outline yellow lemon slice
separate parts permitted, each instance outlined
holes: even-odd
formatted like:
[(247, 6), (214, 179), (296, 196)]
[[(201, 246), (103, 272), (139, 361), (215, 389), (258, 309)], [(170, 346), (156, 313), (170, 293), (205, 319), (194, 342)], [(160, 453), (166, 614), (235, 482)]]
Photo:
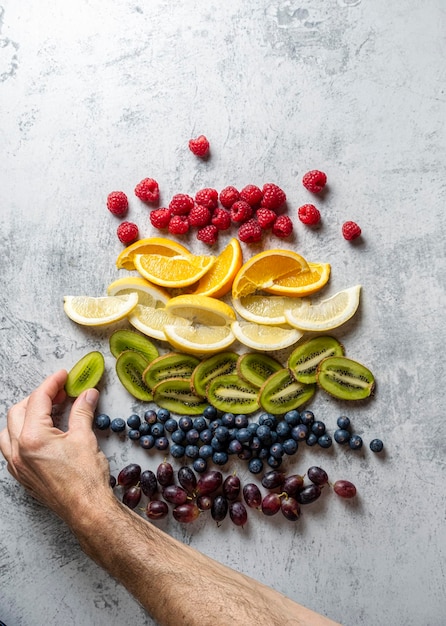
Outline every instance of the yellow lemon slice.
[(248, 295), (232, 300), (232, 304), (237, 313), (245, 320), (259, 324), (276, 325), (286, 324), (285, 312), (285, 308), (291, 305), (292, 301), (289, 297), (273, 296)]
[(138, 296), (138, 304), (146, 306), (152, 306), (156, 308), (163, 307), (170, 298), (168, 292), (158, 286), (152, 284), (143, 277), (124, 277), (116, 280), (107, 287), (107, 292), (108, 296), (125, 295), (129, 293), (136, 292)]
[(170, 314), (163, 308), (158, 308), (137, 304), (128, 317), (130, 324), (135, 328), (147, 336), (164, 341), (168, 341), (163, 328), (167, 325), (189, 325), (189, 322), (183, 318)]
[(236, 319), (235, 311), (228, 304), (209, 296), (184, 294), (171, 298), (166, 305), (166, 312), (189, 320), (192, 324), (204, 326), (224, 326)]
[(231, 289), (234, 278), (242, 265), (242, 252), (239, 241), (233, 237), (222, 252), (218, 255), (214, 264), (210, 269), (199, 281), (191, 293), (219, 298), (227, 294)]
[(274, 281), (274, 285), (264, 287), (265, 291), (275, 295), (295, 297), (303, 297), (312, 295), (324, 287), (329, 280), (331, 267), (329, 263), (314, 263), (308, 262), (309, 271), (305, 272), (293, 273), (279, 277)]
[(158, 237), (152, 237), (139, 240), (128, 246), (119, 254), (116, 260), (116, 267), (119, 269), (135, 270), (133, 258), (136, 254), (160, 254), (166, 256), (186, 255), (190, 253), (188, 249), (177, 242), (166, 238)]
[(294, 344), (302, 337), (303, 333), (294, 328), (286, 326), (273, 326), (244, 321), (236, 321), (231, 324), (231, 328), (237, 340), (244, 345), (250, 348), (261, 351), (267, 351), (280, 350), (288, 347)]
[(150, 254), (146, 255), (136, 254), (134, 257), (134, 263), (137, 270), (144, 278), (157, 285), (170, 288), (177, 288), (189, 286), (200, 279), (212, 266), (215, 262), (215, 256), (195, 255), (189, 254), (182, 256), (180, 255), (168, 257), (160, 254)]
[(327, 299), (316, 301), (306, 300), (306, 299), (294, 301), (289, 308), (285, 308), (285, 316), (289, 324), (295, 328), (302, 330), (319, 332), (334, 329), (349, 320), (355, 313), (359, 306), (361, 285), (357, 285), (339, 292)]
[(225, 350), (235, 341), (235, 337), (229, 325), (219, 326), (196, 326), (191, 323), (189, 326), (167, 325), (164, 328), (165, 334), (170, 344), (175, 348), (181, 351), (196, 355), (205, 355), (219, 352)]
[(138, 302), (138, 295), (135, 293), (130, 293), (126, 295), (97, 297), (68, 295), (64, 297), (64, 311), (70, 319), (79, 324), (90, 326), (102, 326), (116, 322), (126, 317), (134, 309)]

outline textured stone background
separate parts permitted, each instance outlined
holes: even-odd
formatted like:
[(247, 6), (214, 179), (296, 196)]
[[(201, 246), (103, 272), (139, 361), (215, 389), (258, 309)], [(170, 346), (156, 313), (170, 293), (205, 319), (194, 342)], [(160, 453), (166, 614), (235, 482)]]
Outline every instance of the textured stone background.
[[(101, 295), (118, 274), (113, 263), (122, 246), (114, 233), (118, 222), (104, 207), (108, 192), (121, 188), (131, 196), (130, 218), (139, 224), (143, 237), (152, 234), (145, 209), (131, 193), (136, 183), (148, 175), (159, 180), (163, 203), (177, 192), (191, 193), (203, 186), (275, 182), (286, 190), (291, 214), (310, 197), (299, 182), (303, 172), (317, 166), (329, 175), (330, 191), (319, 202), (324, 224), (316, 232), (296, 223), (296, 239), (285, 242), (310, 260), (331, 262), (333, 275), (326, 295), (359, 282), (363, 285), (362, 305), (355, 319), (337, 332), (349, 355), (366, 363), (377, 374), (378, 388), (373, 401), (352, 408), (318, 395), (311, 407), (332, 432), (337, 416), (346, 411), (366, 441), (381, 435), (387, 450), (381, 459), (366, 449), (356, 454), (337, 447), (329, 451), (303, 449), (290, 466), (303, 473), (313, 463), (324, 465), (332, 478), (345, 477), (356, 482), (360, 496), (355, 502), (343, 502), (330, 493), (306, 510), (297, 524), (252, 514), (244, 531), (225, 523), (218, 529), (204, 516), (190, 528), (166, 520), (161, 527), (185, 542), (349, 626), (439, 626), (445, 624), (445, 448), (443, 380), (445, 285), (445, 9), (443, 0), (397, 2), (357, 0), (246, 1), (82, 0), (73, 3), (0, 1), (0, 228), (2, 283), (0, 294), (0, 427), (4, 427), (6, 410), (56, 368), (69, 367), (91, 348), (104, 351), (108, 369), (100, 407), (116, 418), (141, 409), (118, 384), (107, 347), (108, 331), (87, 331), (69, 322), (61, 307), (64, 293)], [(0, 461), (0, 616), (9, 626), (153, 624), (132, 598), (84, 556), (61, 522), (29, 498), (11, 478)], [(115, 472), (132, 459), (154, 468), (160, 459), (113, 437), (100, 439)], [(187, 139), (204, 132), (213, 145), (210, 161), (200, 162), (187, 149)], [(354, 246), (341, 239), (340, 225), (348, 218), (360, 222), (363, 239)], [(136, 538), (122, 537), (122, 549)], [(265, 239), (264, 248), (278, 242)]]

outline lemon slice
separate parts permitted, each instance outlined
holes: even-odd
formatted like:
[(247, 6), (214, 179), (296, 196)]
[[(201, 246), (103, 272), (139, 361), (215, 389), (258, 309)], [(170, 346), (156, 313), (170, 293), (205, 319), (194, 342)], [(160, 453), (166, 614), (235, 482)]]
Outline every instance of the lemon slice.
[(219, 352), (225, 350), (235, 341), (235, 337), (229, 325), (221, 326), (194, 326), (192, 323), (187, 326), (171, 325), (166, 325), (164, 328), (165, 335), (173, 347), (181, 351), (197, 355), (205, 355)]
[(232, 304), (234, 308), (241, 317), (248, 321), (260, 324), (275, 325), (286, 324), (285, 311), (285, 307), (292, 305), (292, 300), (286, 297), (276, 296), (249, 295), (239, 298), (232, 299)]
[(290, 307), (285, 309), (285, 316), (288, 323), (296, 329), (319, 332), (334, 329), (349, 320), (355, 313), (359, 305), (361, 285), (357, 285), (339, 292), (327, 299), (321, 300), (314, 302), (307, 300), (294, 301)]
[(234, 278), (238, 271), (242, 265), (242, 252), (239, 241), (233, 237), (224, 250), (217, 256), (214, 264), (204, 276), (200, 279), (191, 293), (204, 295), (219, 298), (227, 294), (231, 289)]
[(138, 295), (135, 293), (130, 293), (126, 295), (116, 296), (93, 297), (87, 296), (73, 296), (69, 295), (64, 297), (64, 311), (70, 319), (79, 324), (90, 326), (102, 326), (116, 322), (126, 317), (135, 307), (138, 301)]
[(263, 351), (270, 351), (284, 349), (294, 344), (304, 335), (297, 329), (285, 326), (273, 326), (245, 321), (236, 321), (231, 324), (232, 331), (239, 342), (252, 349)]
[(190, 253), (189, 250), (174, 240), (160, 237), (154, 237), (141, 239), (126, 247), (118, 256), (116, 260), (116, 268), (121, 269), (135, 270), (133, 259), (136, 254), (161, 254), (165, 256), (186, 255)]
[(206, 326), (224, 326), (233, 321), (235, 321), (236, 317), (234, 310), (227, 304), (217, 299), (208, 296), (183, 294), (172, 298), (166, 303), (166, 311), (171, 314), (185, 318), (195, 325)]
[(179, 325), (189, 325), (189, 322), (183, 318), (170, 314), (163, 308), (158, 308), (137, 304), (128, 317), (130, 324), (135, 328), (147, 336), (164, 341), (168, 341), (163, 328), (168, 324), (172, 326)]
[(152, 306), (156, 308), (164, 306), (170, 297), (167, 291), (153, 284), (141, 277), (123, 277), (112, 282), (107, 288), (107, 293), (109, 296), (124, 295), (134, 292), (138, 294), (138, 304), (146, 306)]
[(173, 288), (186, 287), (198, 281), (212, 266), (215, 262), (215, 256), (197, 255), (190, 254), (186, 255), (178, 255), (169, 257), (159, 254), (149, 254), (145, 255), (137, 254), (134, 257), (134, 265), (138, 272), (145, 278), (156, 285)]

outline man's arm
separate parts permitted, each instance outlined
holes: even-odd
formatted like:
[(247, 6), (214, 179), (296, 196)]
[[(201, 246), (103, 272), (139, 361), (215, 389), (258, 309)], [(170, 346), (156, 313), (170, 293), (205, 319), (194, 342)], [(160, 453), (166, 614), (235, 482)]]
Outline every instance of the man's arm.
[(251, 625), (297, 625), (328, 626), (334, 622), (298, 604), (270, 588), (221, 564), (176, 540), (139, 516), (117, 500), (110, 487), (108, 462), (99, 447), (91, 425), (98, 398), (97, 390), (88, 390), (74, 402), (70, 416), (68, 432), (62, 432), (54, 426), (51, 416), (53, 404), (64, 400), (63, 388), (67, 373), (63, 369), (48, 378), (28, 398), (9, 409), (6, 428), (0, 432), (0, 450), (7, 461), (9, 472), (39, 500), (51, 509), (69, 525), (85, 553), (127, 588), (159, 624), (167, 626), (226, 626), (232, 623)]

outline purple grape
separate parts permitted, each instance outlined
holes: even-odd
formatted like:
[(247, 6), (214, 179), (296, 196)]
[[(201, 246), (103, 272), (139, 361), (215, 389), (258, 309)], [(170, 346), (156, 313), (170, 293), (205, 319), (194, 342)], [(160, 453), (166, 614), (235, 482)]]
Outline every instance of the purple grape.
[(182, 466), (178, 471), (178, 480), (181, 486), (190, 494), (194, 493), (197, 485), (197, 479), (195, 474), (191, 468), (187, 466)]
[(212, 506), (213, 500), (212, 496), (206, 495), (204, 496), (199, 496), (196, 501), (196, 503), (200, 510), (204, 511), (205, 510), (210, 510)]
[(141, 473), (140, 480), (140, 484), (142, 491), (147, 497), (152, 498), (155, 493), (156, 493), (158, 489), (158, 485), (155, 473), (150, 470), (146, 470)]
[(293, 497), (303, 488), (304, 483), (303, 476), (296, 474), (286, 476), (285, 480), (282, 486), (283, 491), (285, 491), (288, 496)]
[(264, 515), (271, 516), (275, 515), (279, 511), (281, 507), (281, 498), (278, 494), (274, 493), (269, 493), (262, 499), (261, 509)]
[(281, 505), (281, 511), (285, 518), (291, 521), (295, 521), (299, 519), (300, 515), (300, 507), (298, 501), (293, 497), (287, 497), (282, 500)]
[(296, 494), (296, 498), (299, 503), (303, 505), (304, 504), (309, 504), (313, 502), (319, 498), (321, 494), (321, 489), (317, 484), (312, 484), (305, 487)]
[(162, 494), (164, 499), (168, 502), (178, 505), (186, 503), (188, 499), (188, 495), (185, 489), (179, 486), (175, 485), (167, 485), (163, 490)]
[(282, 487), (286, 477), (284, 472), (276, 470), (271, 470), (264, 474), (261, 482), (263, 486), (267, 489), (273, 489), (278, 487)]
[(217, 495), (214, 499), (212, 503), (211, 510), (211, 515), (214, 520), (218, 523), (223, 521), (227, 514), (229, 505), (226, 497), (222, 495)]
[(134, 485), (126, 489), (123, 495), (122, 500), (123, 504), (124, 504), (131, 509), (135, 509), (139, 503), (141, 499), (141, 487)]
[(244, 505), (241, 501), (235, 501), (229, 503), (229, 514), (230, 518), (235, 525), (242, 527), (246, 525), (248, 518), (246, 509)]
[(328, 476), (326, 472), (321, 467), (313, 466), (308, 469), (307, 474), (309, 480), (315, 484), (320, 486), (326, 484), (328, 481)]
[(349, 481), (345, 480), (338, 480), (334, 483), (333, 488), (337, 495), (343, 498), (351, 498), (355, 496), (357, 491), (355, 485)]
[(233, 501), (237, 499), (240, 493), (241, 487), (240, 479), (237, 475), (234, 474), (227, 476), (223, 483), (222, 488), (223, 494), (229, 501)]
[(136, 485), (139, 482), (141, 473), (141, 467), (137, 464), (133, 463), (126, 466), (119, 472), (117, 481), (120, 486), (128, 487)]
[(200, 476), (197, 482), (196, 495), (210, 495), (216, 492), (222, 484), (223, 480), (223, 477), (220, 471), (216, 470), (211, 470)]
[(190, 502), (183, 504), (177, 505), (173, 510), (173, 516), (175, 520), (181, 523), (189, 523), (196, 520), (200, 514), (200, 510), (196, 504)]
[(148, 503), (146, 509), (146, 514), (149, 519), (156, 520), (161, 519), (167, 516), (169, 511), (168, 506), (164, 501), (157, 500), (153, 500)]
[(243, 496), (246, 503), (250, 508), (255, 508), (260, 509), (262, 502), (262, 496), (260, 490), (256, 484), (252, 483), (244, 484), (243, 491)]
[(168, 462), (164, 461), (158, 466), (157, 471), (157, 480), (161, 486), (165, 487), (173, 483), (174, 479), (174, 471), (172, 465)]

